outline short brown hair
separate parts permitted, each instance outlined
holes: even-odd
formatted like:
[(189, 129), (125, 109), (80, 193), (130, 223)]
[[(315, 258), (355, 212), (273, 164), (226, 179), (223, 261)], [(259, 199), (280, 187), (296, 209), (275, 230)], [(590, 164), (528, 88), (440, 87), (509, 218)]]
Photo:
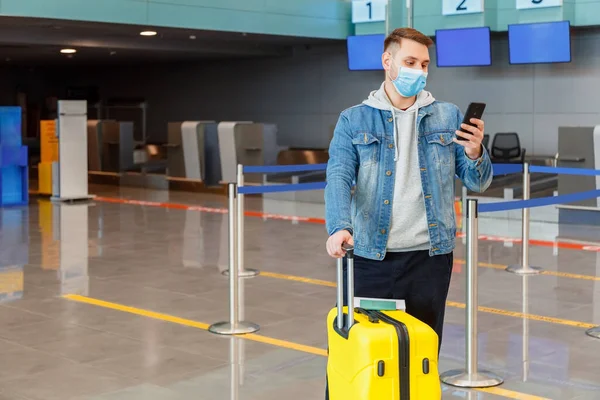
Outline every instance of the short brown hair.
[(397, 28), (391, 33), (387, 37), (384, 42), (384, 51), (387, 51), (390, 46), (394, 44), (401, 45), (402, 39), (412, 40), (419, 43), (429, 47), (434, 43), (432, 39), (419, 31), (415, 29), (411, 28)]

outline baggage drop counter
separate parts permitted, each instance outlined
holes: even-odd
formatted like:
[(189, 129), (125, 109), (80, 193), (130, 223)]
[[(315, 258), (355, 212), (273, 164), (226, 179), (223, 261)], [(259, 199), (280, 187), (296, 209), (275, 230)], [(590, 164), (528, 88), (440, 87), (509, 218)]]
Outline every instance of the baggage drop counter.
[(133, 122), (120, 122), (113, 120), (87, 120), (87, 132), (88, 168), (89, 182), (94, 183), (119, 184), (121, 176), (134, 168), (134, 143), (133, 136), (134, 126)]
[(217, 123), (213, 121), (186, 121), (182, 122), (170, 122), (168, 127), (167, 162), (167, 176), (170, 190), (179, 190), (209, 192), (216, 191), (220, 193), (224, 191), (221, 184), (221, 168), (217, 130)]
[[(223, 183), (236, 182), (237, 170), (237, 165), (254, 166), (271, 165), (275, 164), (278, 147), (276, 141), (277, 128), (275, 124), (260, 123), (256, 123), (248, 121), (236, 121), (234, 122), (220, 122), (218, 125), (218, 134), (220, 161), (222, 174), (221, 179)], [(260, 184), (263, 177), (259, 174), (249, 174), (245, 176), (246, 182), (252, 184)]]

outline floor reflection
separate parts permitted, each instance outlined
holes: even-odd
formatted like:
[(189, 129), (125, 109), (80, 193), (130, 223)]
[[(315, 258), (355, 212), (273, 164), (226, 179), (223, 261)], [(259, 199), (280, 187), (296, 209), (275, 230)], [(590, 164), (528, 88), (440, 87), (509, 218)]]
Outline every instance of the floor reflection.
[(24, 291), (24, 266), (29, 263), (29, 220), (28, 222), (29, 210), (26, 208), (2, 208), (0, 211), (0, 303), (8, 303), (22, 298)]
[[(322, 398), (326, 357), (260, 342), (208, 333), (204, 330), (117, 310), (70, 302), (60, 295), (74, 294), (208, 324), (229, 319), (228, 277), (221, 273), (229, 267), (227, 214), (108, 203), (68, 204), (36, 199), (28, 209), (0, 209), (0, 354), (12, 367), (0, 372), (0, 396), (16, 394), (14, 398), (49, 398), (48, 393), (60, 398), (118, 400), (139, 398), (272, 400)], [(521, 250), (519, 241), (480, 241), (479, 293), (481, 306), (490, 308), (479, 313), (479, 366), (505, 377), (503, 389), (555, 399), (592, 399), (600, 390), (600, 370), (596, 358), (600, 342), (586, 336), (584, 328), (555, 321), (560, 319), (589, 324), (600, 322), (600, 252), (548, 246), (531, 246), (531, 263), (557, 274), (523, 277), (505, 272), (503, 265), (519, 263)], [(327, 344), (323, 318), (335, 301), (335, 289), (322, 283), (335, 281), (335, 264), (323, 251), (325, 232), (322, 225), (249, 217), (245, 218), (245, 267), (260, 269), (264, 276), (239, 280), (239, 318), (261, 325), (259, 335), (322, 349)], [(465, 261), (456, 261), (451, 290), (453, 305), (448, 305), (440, 371), (465, 367), (465, 311), (455, 304), (465, 302)], [(497, 399), (501, 396), (444, 386), (444, 399)], [(520, 223), (494, 228), (490, 226), (488, 234), (519, 234)], [(465, 249), (459, 240), (455, 260), (465, 260)], [(287, 279), (283, 276), (309, 278), (314, 282)], [(54, 382), (70, 382), (53, 391)], [(271, 208), (270, 212), (285, 213), (286, 209)], [(556, 228), (539, 235), (556, 235)], [(530, 313), (543, 318), (520, 318)], [(201, 202), (202, 206), (223, 206)]]
[(70, 294), (89, 295), (89, 256), (101, 254), (102, 216), (98, 218), (99, 229), (96, 230), (98, 237), (90, 238), (89, 228), (90, 220), (90, 207), (93, 207), (93, 203), (67, 203), (53, 202), (47, 199), (38, 199), (38, 220), (40, 235), (41, 269), (47, 271), (55, 271), (60, 287), (58, 294), (63, 295)]

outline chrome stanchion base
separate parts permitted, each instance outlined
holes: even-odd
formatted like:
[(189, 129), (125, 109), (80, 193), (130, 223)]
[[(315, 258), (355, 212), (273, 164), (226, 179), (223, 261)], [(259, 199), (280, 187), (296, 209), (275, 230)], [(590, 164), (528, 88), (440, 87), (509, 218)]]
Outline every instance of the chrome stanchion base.
[(451, 370), (441, 375), (440, 378), (442, 382), (448, 385), (465, 388), (482, 388), (498, 386), (503, 383), (503, 379), (493, 373), (486, 371), (480, 371), (470, 375), (464, 370)]
[[(249, 268), (242, 271), (238, 271), (238, 277), (243, 278), (254, 277), (258, 275), (259, 275), (259, 271), (255, 269), (251, 269)], [(227, 269), (222, 272), (222, 275), (229, 276), (229, 269)]]
[(513, 265), (506, 268), (506, 271), (519, 275), (539, 275), (542, 270), (542, 268), (529, 266), (530, 267), (525, 268), (521, 265)]
[(600, 339), (600, 327), (596, 327), (598, 328), (593, 328), (586, 331), (586, 334), (591, 337), (598, 339)]
[(217, 334), (225, 335), (246, 334), (255, 332), (260, 329), (259, 325), (249, 322), (241, 321), (234, 325), (227, 321), (228, 322), (219, 322), (212, 325), (208, 328), (209, 332)]

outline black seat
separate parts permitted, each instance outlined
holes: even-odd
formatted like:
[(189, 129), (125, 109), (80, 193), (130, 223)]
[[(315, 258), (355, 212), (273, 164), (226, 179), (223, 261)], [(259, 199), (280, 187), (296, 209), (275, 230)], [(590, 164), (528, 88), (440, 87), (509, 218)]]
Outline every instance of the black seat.
[(489, 151), (489, 147), (490, 135), (488, 134), (484, 134), (483, 141), (482, 140), (482, 145), (483, 145), (485, 149)]
[(513, 132), (507, 133), (496, 133), (494, 136), (491, 148), (491, 157), (493, 162), (500, 163), (524, 163), (526, 151), (527, 150), (521, 147), (519, 137), (517, 133)]

